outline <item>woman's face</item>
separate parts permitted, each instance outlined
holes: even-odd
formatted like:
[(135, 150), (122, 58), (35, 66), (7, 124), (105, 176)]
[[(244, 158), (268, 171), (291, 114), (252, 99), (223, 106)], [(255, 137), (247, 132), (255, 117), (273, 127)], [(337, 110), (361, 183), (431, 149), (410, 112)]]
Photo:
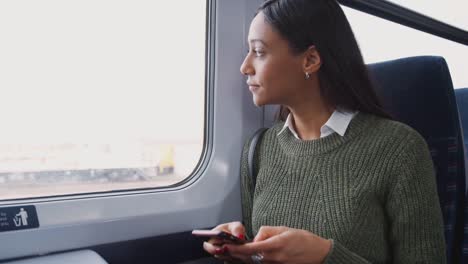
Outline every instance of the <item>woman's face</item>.
[(301, 89), (304, 89), (305, 84), (305, 74), (303, 70), (304, 57), (301, 55), (293, 55), (287, 41), (280, 36), (271, 25), (266, 22), (264, 15), (260, 11), (253, 20), (250, 26), (248, 38), (249, 51), (240, 68), (241, 73), (247, 76), (247, 81), (249, 88), (253, 95), (254, 103), (258, 106), (269, 104), (277, 104), (288, 105), (293, 101), (295, 97), (301, 96)]

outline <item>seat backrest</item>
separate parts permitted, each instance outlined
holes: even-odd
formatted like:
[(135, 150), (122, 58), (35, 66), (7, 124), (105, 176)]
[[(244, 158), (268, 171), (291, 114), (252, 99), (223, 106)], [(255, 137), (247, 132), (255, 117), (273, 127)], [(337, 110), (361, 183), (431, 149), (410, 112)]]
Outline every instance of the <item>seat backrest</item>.
[[(468, 139), (468, 88), (462, 88), (458, 89), (455, 89), (455, 93), (458, 109), (460, 116), (461, 126), (462, 124), (463, 135), (464, 139), (467, 139)], [(466, 145), (468, 144), (468, 140), (466, 140), (465, 145), (465, 147), (467, 150)]]
[[(455, 89), (455, 93), (457, 102), (458, 110), (460, 115), (460, 119), (462, 127), (464, 140), (465, 150), (465, 167), (468, 162), (468, 88), (461, 88), (459, 89)], [(464, 223), (465, 221), (464, 235), (463, 252), (462, 250), (463, 257), (463, 261), (459, 263), (468, 263), (468, 202), (467, 204), (468, 199), (468, 195), (466, 193), (465, 198), (465, 216)], [(467, 174), (464, 178), (466, 179)]]
[[(468, 88), (459, 88), (455, 89), (455, 93), (458, 111), (461, 125), (463, 133), (464, 148), (465, 158), (465, 172), (466, 172), (467, 168), (468, 160)], [(466, 197), (465, 200), (465, 205), (466, 209), (465, 218), (465, 229), (467, 233), (465, 235), (465, 240), (468, 240), (468, 205)], [(467, 247), (466, 254), (468, 259), (468, 244)], [(468, 175), (465, 173), (465, 181), (466, 181)], [(465, 187), (465, 193), (467, 192), (466, 185)]]
[(422, 56), (401, 59), (368, 65), (370, 75), (375, 84), (377, 92), (380, 97), (385, 108), (395, 119), (412, 127), (424, 137), (429, 146), (436, 172), (438, 192), (443, 216), (447, 251), (448, 263), (460, 263), (463, 237), (463, 216), (465, 181), (463, 142), (451, 77), (445, 60), (440, 57)]

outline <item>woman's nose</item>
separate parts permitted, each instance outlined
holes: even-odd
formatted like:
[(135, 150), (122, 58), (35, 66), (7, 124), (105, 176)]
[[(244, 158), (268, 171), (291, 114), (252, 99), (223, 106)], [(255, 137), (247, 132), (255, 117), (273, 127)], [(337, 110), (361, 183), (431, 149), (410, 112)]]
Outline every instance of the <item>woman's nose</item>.
[(241, 63), (240, 72), (244, 75), (253, 75), (254, 73), (253, 67), (252, 66), (249, 60), (249, 56), (247, 55), (242, 64)]

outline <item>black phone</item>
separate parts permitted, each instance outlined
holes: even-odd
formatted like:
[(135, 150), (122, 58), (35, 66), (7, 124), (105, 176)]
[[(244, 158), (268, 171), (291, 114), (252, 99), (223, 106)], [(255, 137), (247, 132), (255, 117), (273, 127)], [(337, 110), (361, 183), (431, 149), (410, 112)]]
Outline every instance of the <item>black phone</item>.
[(216, 230), (192, 230), (192, 235), (200, 237), (209, 238), (217, 238), (223, 240), (223, 242), (227, 243), (242, 244), (246, 243), (246, 241), (235, 236), (227, 232)]

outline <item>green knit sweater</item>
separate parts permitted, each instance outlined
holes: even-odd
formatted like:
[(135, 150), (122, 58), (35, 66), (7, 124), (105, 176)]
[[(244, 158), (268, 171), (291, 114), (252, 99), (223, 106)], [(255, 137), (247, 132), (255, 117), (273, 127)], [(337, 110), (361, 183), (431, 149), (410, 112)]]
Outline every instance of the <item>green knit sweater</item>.
[(288, 129), (277, 136), (283, 125), (282, 122), (267, 130), (257, 148), (254, 164), (258, 170), (256, 185), (254, 187), (248, 171), (247, 161), (248, 141), (244, 147), (241, 170), (243, 218), (247, 231), (247, 235), (251, 238), (256, 234), (261, 226), (285, 226), (307, 230), (325, 238), (333, 240), (333, 246), (324, 263), (438, 263), (446, 263), (442, 216), (439, 204), (432, 161), (425, 141), (417, 132), (404, 124), (360, 112), (352, 120), (344, 137), (335, 133), (320, 139), (307, 141), (297, 140)]

